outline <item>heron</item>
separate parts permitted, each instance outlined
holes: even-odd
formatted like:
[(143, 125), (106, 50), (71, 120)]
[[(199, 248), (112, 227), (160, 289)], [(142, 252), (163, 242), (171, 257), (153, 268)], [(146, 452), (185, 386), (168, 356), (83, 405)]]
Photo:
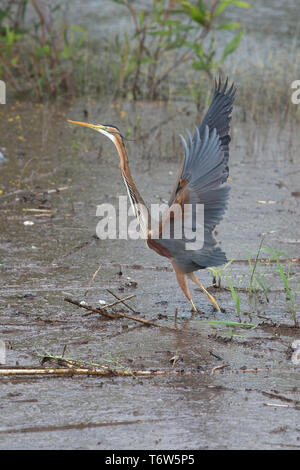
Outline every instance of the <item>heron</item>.
[[(180, 135), (183, 146), (184, 154), (179, 169), (178, 175), (165, 212), (154, 230), (150, 227), (155, 225), (140, 193), (131, 175), (124, 139), (117, 127), (109, 124), (92, 124), (84, 122), (68, 120), (68, 122), (92, 129), (104, 135), (112, 141), (119, 155), (121, 172), (134, 212), (140, 223), (146, 230), (146, 242), (149, 248), (170, 261), (181, 289), (189, 301), (194, 312), (198, 311), (189, 292), (188, 279), (195, 283), (207, 296), (209, 300), (217, 311), (221, 310), (216, 300), (205, 288), (196, 276), (194, 272), (210, 267), (220, 266), (227, 262), (226, 255), (217, 244), (214, 234), (215, 227), (221, 222), (228, 205), (230, 187), (228, 183), (229, 177), (229, 170), (228, 163), (229, 159), (230, 127), (231, 116), (236, 90), (233, 83), (229, 88), (228, 77), (224, 84), (220, 78), (215, 81), (212, 101), (199, 127), (195, 127), (194, 136), (187, 130), (187, 140)], [(204, 235), (203, 243), (200, 249), (187, 249), (186, 239), (172, 237), (164, 238), (162, 235), (165, 221), (168, 220), (172, 230), (180, 217), (179, 223), (190, 223), (192, 231), (197, 231), (197, 224), (194, 216), (187, 218), (185, 212), (187, 204), (192, 214), (197, 204), (204, 205), (204, 219), (201, 229)], [(175, 206), (183, 208), (181, 212), (174, 210)], [(141, 212), (140, 207), (147, 208)]]

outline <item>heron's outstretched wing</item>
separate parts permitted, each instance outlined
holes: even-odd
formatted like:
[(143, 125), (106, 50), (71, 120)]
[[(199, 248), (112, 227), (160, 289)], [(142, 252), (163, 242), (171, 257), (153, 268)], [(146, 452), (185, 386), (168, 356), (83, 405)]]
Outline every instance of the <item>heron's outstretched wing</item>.
[(223, 87), (219, 77), (219, 82), (215, 81), (215, 86), (213, 98), (208, 110), (204, 117), (199, 129), (201, 138), (203, 138), (206, 125), (209, 126), (210, 134), (214, 128), (216, 130), (221, 142), (221, 147), (224, 154), (224, 158), (226, 165), (226, 180), (230, 171), (229, 170), (227, 165), (229, 157), (229, 144), (231, 139), (229, 135), (231, 115), (236, 90), (233, 83), (228, 90), (228, 78), (227, 78)]
[[(229, 141), (230, 143), (229, 126), (235, 91), (232, 85), (226, 93), (227, 81), (222, 88), (220, 80), (215, 87), (213, 99), (200, 127), (196, 128), (193, 138), (187, 130), (188, 143), (181, 137), (185, 150), (185, 156), (181, 166), (181, 171), (176, 188), (170, 201), (168, 211), (164, 214), (160, 225), (158, 242), (164, 249), (185, 272), (190, 272), (204, 267), (220, 265), (226, 262), (226, 256), (217, 245), (212, 233), (215, 227), (221, 220), (227, 206), (229, 187), (222, 184), (227, 181), (228, 173)], [(190, 204), (190, 214), (181, 218), (184, 233), (186, 233), (186, 223), (190, 224), (189, 229), (196, 233), (202, 231), (204, 235), (203, 245), (201, 249), (187, 249), (188, 239), (164, 238), (163, 234), (166, 221), (171, 224), (171, 233), (174, 233), (174, 227), (176, 220), (176, 211), (175, 206), (179, 204), (184, 214), (184, 204)], [(197, 207), (200, 204), (204, 206), (204, 221), (197, 221)], [(197, 226), (200, 222), (201, 226)]]
[[(215, 128), (220, 139), (221, 145), (224, 155), (225, 168), (224, 177), (224, 182), (226, 181), (229, 174), (228, 162), (229, 156), (229, 144), (231, 139), (229, 134), (231, 117), (235, 94), (234, 83), (228, 90), (228, 78), (223, 86), (220, 78), (219, 82), (215, 81), (215, 87), (212, 101), (203, 119), (199, 129), (200, 138), (203, 139), (206, 126), (208, 126), (210, 135)], [(186, 163), (187, 155), (186, 151), (180, 166), (178, 175), (174, 189), (169, 200), (169, 207), (173, 202), (177, 193), (180, 189), (180, 180), (182, 176), (182, 171)], [(190, 142), (191, 138), (189, 132), (187, 132)]]

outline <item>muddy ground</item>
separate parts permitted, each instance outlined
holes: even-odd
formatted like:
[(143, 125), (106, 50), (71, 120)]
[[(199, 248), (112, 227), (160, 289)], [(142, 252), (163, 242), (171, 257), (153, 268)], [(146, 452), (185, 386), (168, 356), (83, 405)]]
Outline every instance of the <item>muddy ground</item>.
[[(290, 271), (290, 283), (299, 313), (300, 262), (299, 195), (299, 135), (286, 128), (279, 135), (275, 126), (258, 126), (250, 122), (241, 123), (237, 113), (233, 120), (231, 155), (231, 195), (230, 206), (216, 236), (230, 259), (235, 259), (227, 272), (240, 297), (243, 322), (259, 325), (254, 329), (205, 324), (201, 320), (238, 320), (234, 301), (224, 277), (221, 289), (213, 288), (210, 271), (199, 272), (198, 276), (215, 296), (224, 311), (217, 313), (199, 289), (190, 286), (194, 302), (202, 313), (192, 315), (189, 304), (178, 287), (167, 261), (146, 248), (143, 241), (99, 240), (95, 235), (97, 205), (107, 201), (118, 206), (118, 196), (127, 194), (118, 169), (118, 158), (112, 144), (103, 137), (86, 129), (73, 128), (65, 122), (67, 118), (97, 122), (113, 122), (137, 141), (127, 143), (133, 175), (146, 202), (161, 202), (167, 200), (174, 182), (182, 152), (178, 136), (186, 128), (193, 129), (195, 114), (182, 103), (165, 105), (141, 103), (136, 107), (124, 102), (119, 109), (113, 104), (91, 102), (48, 106), (18, 103), (1, 108), (1, 151), (8, 160), (0, 166), (1, 282), (0, 339), (6, 342), (6, 366), (37, 366), (44, 352), (84, 361), (91, 361), (130, 370), (162, 370), (166, 375), (146, 378), (134, 377), (1, 377), (0, 448), (87, 449), (246, 449), (300, 448), (300, 423), (299, 365), (292, 361), (292, 344), (300, 335), (293, 322), (282, 282), (274, 264), (258, 266), (264, 283), (270, 288), (266, 298), (262, 292), (249, 298), (247, 291), (250, 275), (248, 256), (254, 259), (262, 234), (266, 233), (265, 246), (284, 252), (282, 266)], [(100, 299), (111, 303), (114, 299), (107, 289), (121, 297), (136, 294), (129, 303), (138, 316), (173, 327), (176, 308), (178, 332), (156, 327), (146, 327), (126, 319), (108, 320), (65, 302), (66, 296), (98, 307)], [(115, 310), (132, 314), (131, 310), (118, 306)], [(100, 265), (100, 270), (91, 285), (91, 278)]]

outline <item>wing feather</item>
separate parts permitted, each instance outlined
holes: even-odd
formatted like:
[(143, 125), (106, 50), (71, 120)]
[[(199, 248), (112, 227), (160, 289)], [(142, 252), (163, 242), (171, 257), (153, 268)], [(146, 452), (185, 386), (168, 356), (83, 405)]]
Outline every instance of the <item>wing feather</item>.
[[(184, 214), (184, 204), (191, 204), (192, 210), (199, 204), (204, 204), (204, 226), (199, 228), (191, 216), (190, 221), (191, 229), (198, 230), (202, 229), (204, 234), (204, 243), (202, 248), (198, 250), (186, 250), (186, 239), (164, 239), (160, 238), (156, 241), (166, 249), (175, 262), (186, 272), (191, 272), (204, 267), (225, 264), (226, 256), (219, 247), (216, 247), (216, 241), (212, 233), (215, 227), (222, 219), (228, 203), (229, 189), (227, 184), (223, 185), (227, 180), (229, 172), (228, 167), (230, 135), (229, 137), (229, 128), (235, 92), (233, 84), (228, 90), (228, 78), (223, 86), (220, 80), (216, 82), (212, 102), (199, 128), (196, 126), (194, 136), (187, 130), (187, 141), (180, 135), (184, 147), (185, 155), (182, 161), (178, 178), (170, 199), (168, 213), (173, 212), (175, 204), (180, 204)], [(176, 210), (172, 219), (168, 218), (168, 214), (164, 214), (158, 233), (163, 233), (162, 225), (167, 221), (173, 225), (176, 221)], [(184, 224), (184, 216), (181, 223)]]

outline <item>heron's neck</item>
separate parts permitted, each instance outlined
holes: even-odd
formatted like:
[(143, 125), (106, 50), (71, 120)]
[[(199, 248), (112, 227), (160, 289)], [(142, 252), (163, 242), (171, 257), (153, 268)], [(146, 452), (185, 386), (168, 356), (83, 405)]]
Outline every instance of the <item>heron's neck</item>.
[[(149, 211), (133, 180), (130, 170), (129, 165), (127, 153), (122, 140), (121, 136), (115, 136), (114, 142), (118, 152), (120, 160), (121, 171), (131, 204), (134, 210), (135, 214), (137, 218), (141, 224), (146, 223), (147, 231), (148, 235), (151, 225), (151, 220)], [(142, 207), (143, 212), (140, 211), (141, 207)]]

